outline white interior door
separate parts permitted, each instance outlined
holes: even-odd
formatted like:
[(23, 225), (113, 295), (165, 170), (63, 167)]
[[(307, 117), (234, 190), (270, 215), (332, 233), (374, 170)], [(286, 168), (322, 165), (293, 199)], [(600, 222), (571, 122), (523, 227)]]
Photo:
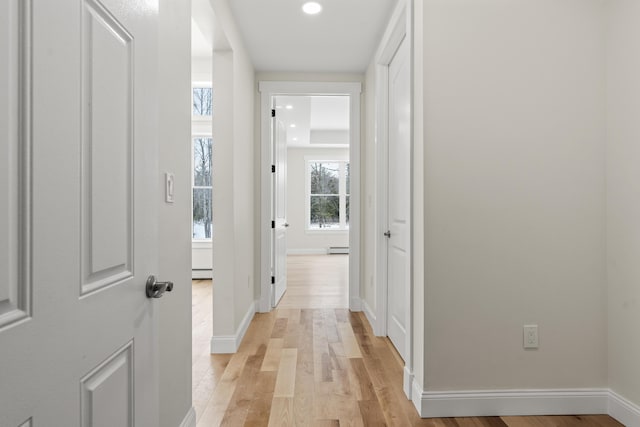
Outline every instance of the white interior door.
[(404, 39), (389, 66), (389, 133), (388, 156), (388, 232), (387, 281), (388, 285), (387, 324), (388, 336), (402, 357), (405, 358), (407, 337), (406, 332), (407, 321), (410, 272), (410, 150), (410, 116), (409, 67), (407, 41)]
[(39, 426), (158, 426), (157, 303), (145, 296), (145, 281), (157, 268), (155, 205), (158, 185), (156, 131), (157, 119), (156, 72), (157, 2), (122, 0), (7, 0), (0, 2), (0, 154), (0, 312), (0, 425), (8, 427)]
[(275, 307), (285, 293), (287, 286), (287, 231), (288, 225), (286, 216), (287, 210), (287, 152), (286, 131), (283, 122), (274, 117), (274, 160), (275, 170), (273, 180), (274, 185), (273, 198), (273, 214), (274, 222), (273, 239), (272, 274), (274, 285), (272, 306)]

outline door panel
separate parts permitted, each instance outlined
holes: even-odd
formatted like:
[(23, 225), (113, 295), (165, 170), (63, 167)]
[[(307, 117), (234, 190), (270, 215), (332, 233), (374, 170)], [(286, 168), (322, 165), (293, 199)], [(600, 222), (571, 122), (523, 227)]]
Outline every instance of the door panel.
[(282, 121), (275, 119), (274, 152), (274, 164), (276, 168), (274, 179), (274, 216), (275, 220), (274, 239), (274, 270), (275, 284), (273, 293), (274, 297), (272, 307), (276, 306), (286, 291), (287, 283), (286, 258), (287, 256), (287, 227), (288, 227), (286, 215), (287, 211), (287, 154), (286, 131)]
[(409, 85), (409, 67), (406, 38), (401, 44), (389, 67), (389, 146), (388, 159), (389, 163), (388, 184), (389, 198), (388, 213), (389, 229), (391, 236), (388, 240), (388, 305), (387, 326), (388, 336), (402, 357), (405, 358), (406, 330), (407, 322), (410, 260), (409, 254), (410, 240), (410, 134), (410, 121), (409, 108), (410, 104)]
[(132, 238), (133, 224), (132, 200), (133, 190), (132, 162), (133, 152), (132, 118), (133, 94), (133, 74), (132, 37), (122, 25), (99, 3), (89, 0), (84, 4), (83, 41), (83, 139), (82, 143), (83, 161), (82, 169), (83, 245), (83, 277), (82, 294), (88, 293), (132, 277), (133, 242)]
[(4, 130), (0, 140), (0, 185), (0, 199), (5, 201), (0, 209), (0, 256), (0, 329), (10, 326), (29, 317), (31, 310), (30, 302), (31, 294), (28, 272), (30, 260), (26, 236), (29, 231), (29, 214), (26, 203), (30, 195), (28, 162), (27, 155), (30, 149), (30, 141), (27, 134), (30, 115), (27, 108), (30, 81), (23, 71), (23, 59), (29, 55), (28, 34), (29, 10), (24, 2), (17, 0), (9, 0), (0, 4), (0, 52), (2, 63), (10, 65), (0, 67), (0, 129)]
[(115, 426), (129, 427), (133, 426), (134, 391), (133, 386), (134, 382), (133, 373), (133, 342), (130, 342), (98, 367), (82, 379), (81, 411), (82, 417), (82, 427), (89, 426), (102, 426), (106, 427)]
[(0, 62), (10, 67), (0, 67), (0, 128), (10, 130), (0, 134), (0, 196), (9, 201), (0, 208), (0, 325), (0, 425), (5, 426), (154, 426), (158, 424), (156, 303), (145, 296), (146, 277), (156, 271), (157, 199), (158, 194), (156, 73), (157, 3), (152, 1), (108, 0), (9, 0), (0, 4)]

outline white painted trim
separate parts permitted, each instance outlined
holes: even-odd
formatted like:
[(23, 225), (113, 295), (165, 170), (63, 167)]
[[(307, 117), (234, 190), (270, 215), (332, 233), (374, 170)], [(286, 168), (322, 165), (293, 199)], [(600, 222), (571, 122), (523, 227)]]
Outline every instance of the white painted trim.
[(634, 404), (613, 391), (609, 391), (608, 414), (615, 419), (627, 427), (640, 427), (640, 406)]
[(192, 279), (199, 280), (203, 280), (212, 279), (212, 269), (192, 269)]
[(307, 249), (287, 249), (287, 255), (327, 255), (327, 248), (309, 248)]
[(181, 423), (179, 427), (196, 427), (196, 412), (194, 407), (191, 407), (190, 409)]
[(260, 258), (260, 289), (259, 312), (271, 312), (272, 291), (270, 258), (271, 228), (271, 127), (271, 104), (273, 96), (282, 95), (348, 95), (350, 99), (350, 156), (351, 180), (350, 207), (351, 211), (349, 237), (350, 256), (349, 263), (349, 307), (351, 311), (361, 311), (360, 284), (360, 235), (361, 219), (360, 191), (361, 171), (360, 166), (361, 148), (361, 101), (362, 83), (321, 82), (288, 82), (260, 81), (259, 86), (260, 97), (261, 149), (261, 170), (260, 175), (261, 187), (260, 227), (261, 231)]
[(403, 370), (403, 390), (407, 398), (407, 399), (412, 400), (413, 390), (412, 383), (413, 385), (414, 376), (412, 371), (405, 365), (404, 369)]
[[(518, 390), (451, 391), (435, 392), (423, 391), (417, 380), (413, 377), (411, 401), (422, 418), (502, 416), (570, 415), (608, 414), (626, 427), (640, 427), (640, 407), (610, 389)], [(408, 373), (405, 369), (405, 388)]]
[(433, 392), (421, 391), (414, 380), (413, 402), (422, 418), (496, 416), (570, 415), (608, 414), (610, 391), (606, 389), (530, 390), (495, 390), (473, 391), (455, 391)]
[(237, 329), (235, 335), (229, 335), (213, 336), (211, 339), (211, 354), (231, 354), (236, 353), (256, 312), (257, 303), (255, 300), (250, 306), (248, 310)]
[(423, 390), (417, 379), (414, 376), (412, 383), (412, 387), (411, 400), (418, 413), (420, 417), (423, 417), (422, 412), (422, 396)]
[(375, 312), (370, 306), (366, 300), (362, 299), (362, 307), (365, 315), (368, 321), (372, 328), (374, 335), (378, 336), (382, 336), (378, 333), (377, 329), (378, 327), (376, 320), (376, 316)]
[[(411, 35), (411, 13), (409, 0), (400, 0), (397, 5), (388, 24), (375, 56), (376, 72), (376, 86), (375, 90), (376, 108), (376, 195), (377, 202), (375, 215), (376, 245), (375, 252), (377, 266), (375, 283), (376, 295), (376, 316), (377, 322), (376, 335), (387, 336), (388, 298), (387, 268), (388, 242), (384, 234), (388, 226), (388, 145), (389, 96), (388, 92), (389, 82), (389, 66), (402, 42)], [(413, 267), (413, 240), (411, 236), (409, 244), (410, 273), (408, 290), (405, 301), (407, 308), (405, 322), (406, 327), (405, 366), (407, 373), (404, 384), (404, 390), (408, 397), (412, 396), (411, 386), (413, 374), (413, 281), (412, 277)], [(413, 164), (410, 164), (411, 171), (409, 217), (409, 225), (411, 232), (413, 227)], [(413, 51), (412, 40), (409, 38), (410, 84), (410, 93), (413, 93)], [(410, 159), (413, 159), (413, 111), (411, 114)]]

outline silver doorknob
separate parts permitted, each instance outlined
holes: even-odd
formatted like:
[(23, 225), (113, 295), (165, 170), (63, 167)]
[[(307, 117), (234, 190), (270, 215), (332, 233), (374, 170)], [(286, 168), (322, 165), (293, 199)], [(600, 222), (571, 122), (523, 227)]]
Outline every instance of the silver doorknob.
[(387, 236), (385, 237), (389, 238), (391, 237), (391, 233), (390, 230), (386, 232), (385, 231), (384, 236)]
[(168, 281), (166, 282), (157, 282), (154, 275), (149, 275), (146, 284), (146, 294), (148, 298), (160, 298), (166, 292), (171, 292), (174, 286), (173, 282)]

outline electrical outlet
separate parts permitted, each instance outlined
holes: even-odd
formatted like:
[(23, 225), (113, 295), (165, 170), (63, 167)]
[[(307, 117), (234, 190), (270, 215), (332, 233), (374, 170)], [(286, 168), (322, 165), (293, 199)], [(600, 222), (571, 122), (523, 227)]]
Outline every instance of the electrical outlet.
[(523, 338), (524, 340), (523, 345), (525, 349), (536, 349), (539, 347), (538, 330), (538, 325), (523, 325)]

